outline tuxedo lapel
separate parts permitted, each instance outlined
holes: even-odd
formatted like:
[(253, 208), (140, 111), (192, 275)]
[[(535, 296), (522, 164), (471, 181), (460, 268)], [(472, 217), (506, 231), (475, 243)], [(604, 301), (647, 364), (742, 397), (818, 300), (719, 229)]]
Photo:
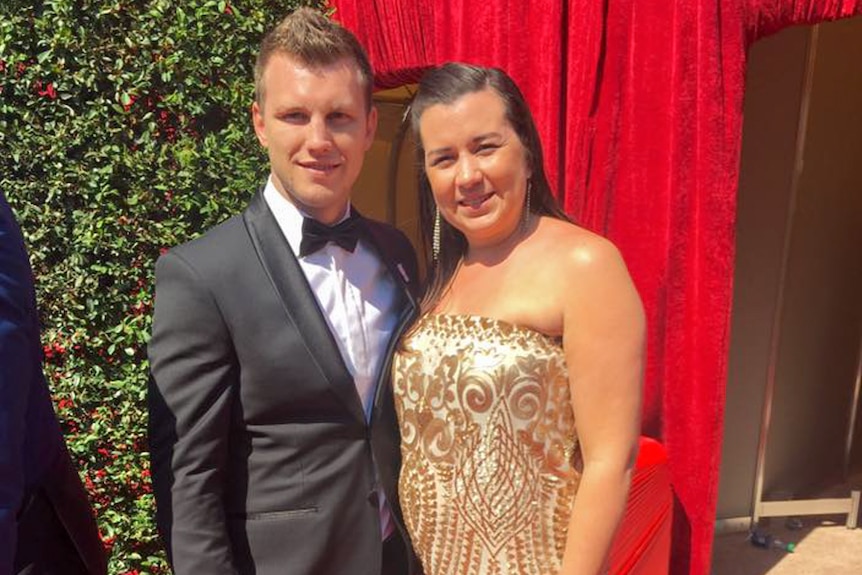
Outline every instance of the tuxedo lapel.
[(415, 290), (412, 284), (419, 279), (409, 276), (406, 266), (406, 262), (401, 261), (399, 253), (394, 246), (383, 237), (379, 235), (371, 223), (357, 212), (356, 216), (360, 217), (360, 227), (363, 238), (367, 240), (380, 257), (397, 286), (400, 296), (404, 298), (404, 306), (414, 313), (418, 308), (418, 303), (413, 294)]
[(398, 250), (384, 237), (377, 234), (376, 229), (365, 219), (360, 216), (361, 222), (362, 237), (367, 240), (380, 257), (397, 287), (397, 294), (399, 298), (399, 313), (395, 328), (388, 344), (377, 380), (372, 417), (372, 422), (376, 419), (379, 409), (379, 404), (388, 380), (393, 352), (398, 341), (404, 331), (411, 323), (418, 313), (418, 303), (414, 296), (412, 283), (418, 281), (416, 277), (410, 277), (406, 267), (407, 262), (402, 262)]
[(304, 339), (309, 355), (315, 362), (319, 370), (355, 417), (364, 424), (365, 418), (361, 403), (352, 378), (345, 365), (338, 346), (320, 309), (317, 301), (298, 262), (272, 213), (264, 200), (262, 192), (258, 192), (252, 200), (243, 217), (261, 264), (280, 297), (286, 314)]

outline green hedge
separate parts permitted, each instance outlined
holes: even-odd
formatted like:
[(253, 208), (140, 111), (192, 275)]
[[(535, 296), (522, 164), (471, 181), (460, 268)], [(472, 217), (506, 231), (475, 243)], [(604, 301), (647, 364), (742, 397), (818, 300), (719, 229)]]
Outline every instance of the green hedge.
[(168, 571), (153, 523), (154, 510), (146, 450), (146, 344), (150, 330), (154, 263), (161, 250), (187, 240), (241, 209), (266, 174), (266, 160), (251, 130), (248, 111), (252, 96), (252, 66), (261, 34), (297, 5), (320, 5), (318, 0), (61, 0), (29, 1), (3, 0), (0, 9), (0, 186), (15, 210), (24, 231), (36, 277), (48, 376), (61, 422), (93, 502), (106, 546), (111, 549), (111, 574), (164, 573)]

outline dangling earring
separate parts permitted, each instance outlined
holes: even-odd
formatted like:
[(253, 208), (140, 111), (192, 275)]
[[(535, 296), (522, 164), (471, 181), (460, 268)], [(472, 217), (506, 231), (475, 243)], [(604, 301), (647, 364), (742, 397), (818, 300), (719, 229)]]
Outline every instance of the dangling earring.
[(439, 258), (441, 243), (441, 218), (439, 210), (439, 207), (435, 207), (435, 216), (432, 240), (432, 259), (436, 262)]
[(531, 191), (532, 183), (531, 179), (528, 179), (526, 193), (525, 198), (524, 211), (522, 221), (522, 230), (526, 231), (529, 224), (530, 215), (531, 209)]

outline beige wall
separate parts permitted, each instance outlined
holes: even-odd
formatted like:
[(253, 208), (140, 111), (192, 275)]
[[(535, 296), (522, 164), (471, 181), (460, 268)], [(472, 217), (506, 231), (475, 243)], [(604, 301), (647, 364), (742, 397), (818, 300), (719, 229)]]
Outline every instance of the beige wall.
[(808, 128), (788, 267), (786, 301), (777, 373), (774, 409), (765, 472), (764, 494), (777, 490), (803, 494), (809, 488), (840, 481), (846, 433), (862, 323), (862, 19), (834, 23), (820, 28)]
[(418, 214), (418, 198), (416, 188), (416, 176), (414, 168), (414, 146), (408, 129), (405, 133), (399, 151), (394, 190), (389, 188), (391, 169), (390, 162), (394, 144), (398, 136), (407, 103), (390, 97), (381, 98), (376, 102), (379, 120), (377, 133), (358, 180), (354, 187), (353, 201), (361, 212), (369, 217), (394, 224), (407, 234), (418, 250), (419, 245)]
[[(839, 477), (862, 318), (862, 64), (862, 18), (820, 26), (807, 131), (795, 213), (793, 219), (778, 354), (772, 424), (768, 440), (764, 493), (804, 496), (809, 489), (832, 481)], [(718, 518), (750, 515), (759, 433), (783, 243), (789, 205), (802, 87), (811, 28), (794, 28), (756, 44), (750, 53), (737, 226), (737, 253), (723, 453), (719, 492)]]
[(378, 127), (374, 141), (366, 156), (365, 163), (358, 179), (354, 186), (352, 201), (365, 216), (382, 221), (388, 221), (387, 213), (388, 169), (389, 158), (392, 148), (392, 144), (400, 119), (393, 106), (377, 104), (378, 112)]
[(719, 487), (718, 518), (749, 515), (753, 492), (759, 428), (768, 364), (771, 327), (779, 281), (781, 252), (788, 207), (803, 75), (809, 32), (808, 28), (794, 28), (757, 43), (750, 52), (745, 97), (743, 142), (738, 199), (735, 273), (724, 431)]

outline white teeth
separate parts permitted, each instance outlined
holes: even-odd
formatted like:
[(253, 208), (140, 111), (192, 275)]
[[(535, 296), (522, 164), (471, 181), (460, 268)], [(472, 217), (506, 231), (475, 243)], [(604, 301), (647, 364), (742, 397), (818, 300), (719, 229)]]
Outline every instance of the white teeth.
[(335, 165), (313, 164), (306, 164), (305, 168), (320, 171), (329, 171), (335, 168)]
[(461, 200), (461, 204), (470, 208), (475, 209), (482, 205), (486, 200), (490, 198), (492, 194), (488, 194), (477, 197), (471, 200)]

